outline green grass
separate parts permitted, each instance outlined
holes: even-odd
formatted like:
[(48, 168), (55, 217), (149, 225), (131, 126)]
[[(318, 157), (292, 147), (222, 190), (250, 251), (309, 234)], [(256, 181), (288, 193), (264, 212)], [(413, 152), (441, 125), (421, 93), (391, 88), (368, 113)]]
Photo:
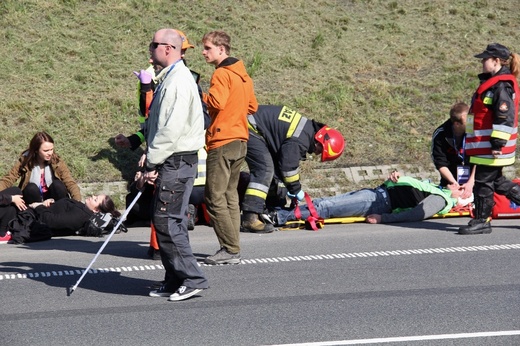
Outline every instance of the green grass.
[[(348, 141), (345, 155), (325, 167), (389, 164), (394, 162), (428, 164), (430, 140), (433, 130), (446, 119), (450, 106), (457, 101), (470, 102), (481, 66), (473, 55), (480, 52), (488, 43), (498, 41), (516, 52), (520, 41), (520, 9), (514, 1), (478, 0), (407, 0), (395, 1), (373, 0), (290, 0), (284, 1), (266, 0), (174, 1), (170, 0), (124, 1), (100, 0), (3, 0), (0, 4), (0, 81), (0, 120), (3, 128), (0, 143), (4, 158), (0, 164), (0, 174), (4, 174), (14, 163), (35, 132), (45, 129), (55, 138), (57, 151), (68, 163), (78, 182), (114, 181), (133, 177), (140, 151), (134, 152), (114, 148), (112, 137), (118, 133), (130, 134), (137, 129), (136, 77), (131, 72), (145, 67), (148, 57), (147, 46), (154, 32), (163, 26), (182, 29), (197, 47), (186, 54), (192, 69), (202, 74), (202, 88), (206, 90), (214, 68), (202, 59), (200, 38), (208, 31), (222, 28), (232, 36), (232, 55), (244, 60), (254, 80), (257, 97), (261, 104), (283, 104), (296, 109), (306, 116), (339, 128)], [(304, 165), (312, 168), (321, 166), (312, 160)]]

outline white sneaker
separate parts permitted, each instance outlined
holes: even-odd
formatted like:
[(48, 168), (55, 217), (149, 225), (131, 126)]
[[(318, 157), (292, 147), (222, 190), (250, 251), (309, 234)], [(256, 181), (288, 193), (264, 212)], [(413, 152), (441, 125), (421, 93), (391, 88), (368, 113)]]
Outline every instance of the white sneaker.
[(193, 288), (189, 288), (185, 286), (182, 286), (178, 288), (176, 292), (171, 295), (170, 296), (168, 300), (171, 301), (178, 301), (187, 299), (195, 295), (203, 290), (204, 289)]

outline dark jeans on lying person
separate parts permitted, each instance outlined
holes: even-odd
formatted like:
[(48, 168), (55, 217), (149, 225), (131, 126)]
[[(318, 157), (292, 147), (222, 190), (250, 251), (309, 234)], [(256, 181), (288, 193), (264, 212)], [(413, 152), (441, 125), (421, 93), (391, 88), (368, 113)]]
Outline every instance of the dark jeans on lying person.
[(53, 182), (48, 188), (48, 190), (43, 197), (39, 188), (36, 184), (30, 183), (24, 188), (23, 193), (23, 197), (26, 204), (28, 205), (32, 203), (39, 202), (52, 198), (56, 201), (60, 199), (69, 197), (67, 189), (63, 182), (55, 178)]
[[(15, 205), (11, 203), (7, 205), (0, 205), (0, 237), (3, 237), (8, 229), (7, 227), (9, 222), (16, 217), (17, 213), (17, 209)], [(22, 195), (22, 191), (17, 187), (13, 186), (4, 190), (0, 192), (1, 195), (11, 195), (9, 196), (18, 195)]]
[(187, 225), (187, 207), (197, 169), (197, 153), (193, 154), (170, 156), (158, 170), (158, 176), (155, 182), (156, 186), (154, 197), (153, 220), (159, 245), (162, 263), (166, 271), (166, 291), (174, 292), (181, 285), (191, 288), (205, 289), (209, 287), (207, 279), (198, 264), (190, 246)]
[[(373, 189), (364, 189), (343, 194), (331, 197), (313, 199), (313, 203), (319, 216), (323, 218), (352, 217), (361, 217), (373, 214), (378, 214), (391, 213), (392, 211), (389, 199), (388, 194), (384, 188), (380, 187)], [(277, 224), (282, 225), (289, 221), (297, 220), (293, 210), (277, 209)], [(310, 216), (310, 211), (306, 205), (300, 205), (301, 217), (304, 220)]]

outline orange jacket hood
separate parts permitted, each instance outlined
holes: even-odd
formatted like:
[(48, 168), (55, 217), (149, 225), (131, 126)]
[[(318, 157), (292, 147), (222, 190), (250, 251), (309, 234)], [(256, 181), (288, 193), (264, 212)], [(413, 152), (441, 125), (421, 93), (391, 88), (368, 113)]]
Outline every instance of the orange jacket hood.
[(241, 78), (243, 82), (246, 82), (250, 77), (247, 72), (244, 63), (240, 60), (233, 58), (229, 57), (231, 58), (227, 58), (221, 62), (217, 68), (222, 68), (227, 70), (237, 75)]

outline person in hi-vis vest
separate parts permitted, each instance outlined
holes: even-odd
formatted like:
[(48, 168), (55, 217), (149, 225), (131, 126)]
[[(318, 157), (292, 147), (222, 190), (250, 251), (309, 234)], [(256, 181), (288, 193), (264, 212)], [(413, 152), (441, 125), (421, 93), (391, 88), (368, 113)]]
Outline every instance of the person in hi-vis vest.
[(517, 78), (520, 74), (520, 56), (510, 52), (508, 48), (498, 43), (488, 44), (484, 51), (474, 57), (481, 59), (482, 72), (479, 76), (481, 83), (474, 94), (466, 125), (466, 147), (465, 154), (468, 155), (474, 181), (473, 191), (475, 202), (474, 218), (465, 226), (459, 228), (459, 234), (476, 234), (491, 233), (491, 215), (494, 202), (494, 192), (505, 196), (515, 203), (520, 204), (520, 186), (505, 178), (502, 173), (503, 167), (514, 164), (518, 129), (518, 122), (519, 100), (520, 95)]

